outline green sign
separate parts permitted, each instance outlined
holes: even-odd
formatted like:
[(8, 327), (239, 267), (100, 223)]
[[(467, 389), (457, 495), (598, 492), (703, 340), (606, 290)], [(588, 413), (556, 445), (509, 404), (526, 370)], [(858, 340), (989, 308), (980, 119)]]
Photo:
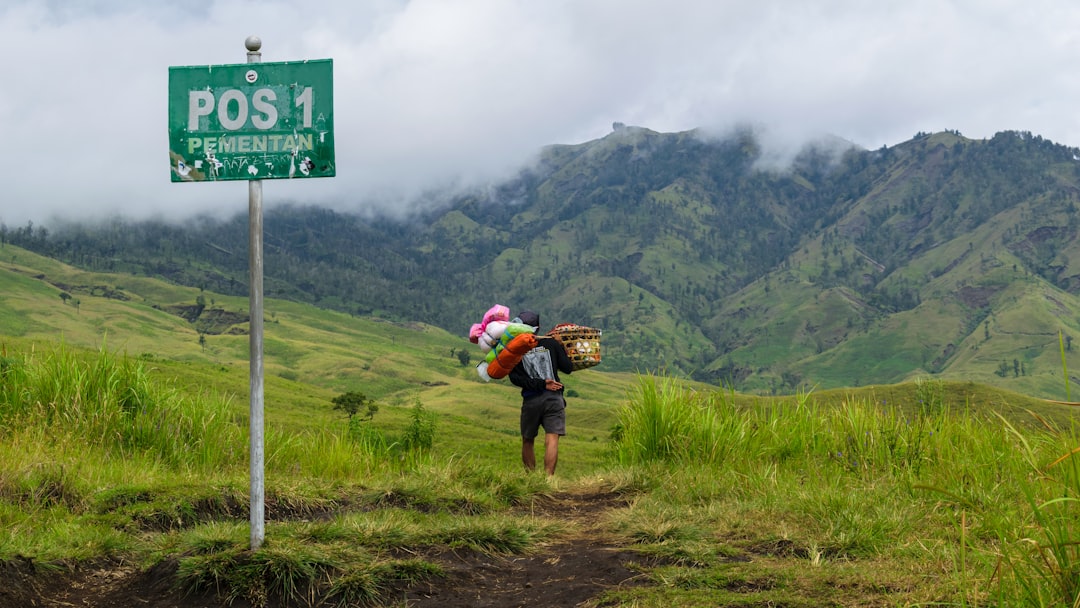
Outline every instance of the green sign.
[(169, 138), (172, 182), (322, 177), (335, 176), (333, 119), (332, 59), (306, 61), (169, 67)]

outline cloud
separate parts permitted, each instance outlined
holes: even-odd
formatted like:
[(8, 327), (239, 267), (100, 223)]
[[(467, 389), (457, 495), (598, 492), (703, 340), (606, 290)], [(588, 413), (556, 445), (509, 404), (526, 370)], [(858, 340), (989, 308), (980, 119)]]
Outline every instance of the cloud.
[(615, 120), (664, 132), (703, 128), (719, 132), (740, 124), (762, 124), (780, 148), (831, 134), (868, 148), (898, 144), (920, 131), (954, 129), (977, 139), (1008, 129), (1027, 130), (1067, 145), (1080, 145), (1080, 115), (1072, 106), (1080, 91), (1072, 63), (1080, 48), (1080, 6), (1066, 0), (970, 0), (870, 3), (857, 0), (823, 0), (811, 3), (692, 0), (554, 0), (534, 3), (497, 0), (326, 0), (318, 3), (236, 0), (152, 3), (129, 0), (10, 0), (0, 8), (0, 83), (0, 181), (0, 221), (11, 226), (60, 214), (77, 219), (111, 216), (182, 218), (198, 213), (246, 213), (247, 189), (243, 182), (173, 184), (166, 166), (168, 66), (244, 63), (244, 39), (254, 33), (263, 39), (263, 61), (333, 58), (337, 178), (263, 183), (268, 206), (291, 201), (353, 211), (402, 211), (422, 192), (497, 180), (532, 160), (541, 147), (555, 143), (576, 143), (605, 135)]

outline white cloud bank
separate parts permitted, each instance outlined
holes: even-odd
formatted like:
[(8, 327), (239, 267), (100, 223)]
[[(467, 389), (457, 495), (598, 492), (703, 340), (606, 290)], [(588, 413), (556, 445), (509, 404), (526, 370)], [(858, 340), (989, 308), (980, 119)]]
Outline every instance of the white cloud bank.
[(1067, 145), (1080, 145), (1080, 79), (1075, 63), (1080, 54), (1080, 4), (1067, 0), (908, 0), (904, 1), (820, 0), (815, 2), (708, 0), (381, 0), (351, 1), (205, 0), (182, 3), (129, 0), (1, 0), (0, 17), (0, 221), (11, 227), (60, 215), (80, 219), (109, 216), (184, 218), (202, 212), (246, 213), (248, 191), (244, 182), (173, 184), (166, 163), (168, 66), (244, 63), (246, 37), (254, 33), (263, 39), (263, 61), (333, 58), (337, 178), (263, 182), (267, 205), (292, 201), (360, 212), (401, 205), (421, 190), (497, 179), (529, 161), (544, 144), (580, 142), (607, 134), (614, 120), (668, 132), (703, 127), (718, 131), (745, 122), (767, 125), (771, 137), (795, 141), (830, 133), (869, 148), (898, 144), (920, 131), (955, 129), (978, 139), (1006, 129), (1026, 130)]

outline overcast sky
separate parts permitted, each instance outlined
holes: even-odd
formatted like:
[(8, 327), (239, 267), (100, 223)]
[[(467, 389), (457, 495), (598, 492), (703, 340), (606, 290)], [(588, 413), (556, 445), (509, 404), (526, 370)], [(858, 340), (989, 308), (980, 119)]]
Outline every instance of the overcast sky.
[(1080, 146), (1080, 3), (1073, 0), (325, 0), (0, 0), (0, 221), (13, 228), (29, 221), (45, 225), (57, 214), (77, 219), (111, 216), (181, 218), (204, 212), (229, 215), (248, 212), (245, 182), (171, 183), (168, 164), (168, 67), (246, 62), (245, 38), (260, 36), (263, 62), (333, 58), (336, 178), (264, 181), (266, 207), (293, 201), (344, 210), (403, 209), (419, 191), (494, 181), (528, 163), (545, 144), (585, 142), (609, 134), (614, 120), (665, 132), (702, 128), (722, 131), (736, 124), (762, 124), (776, 146), (830, 133), (871, 149), (901, 143), (920, 131), (958, 130), (970, 138), (986, 138), (1001, 130), (1025, 130), (1069, 146)]

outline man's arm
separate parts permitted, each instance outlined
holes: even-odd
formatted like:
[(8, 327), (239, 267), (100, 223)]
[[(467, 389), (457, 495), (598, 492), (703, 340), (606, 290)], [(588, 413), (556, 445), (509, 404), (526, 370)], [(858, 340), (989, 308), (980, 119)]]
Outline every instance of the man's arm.
[(508, 376), (511, 383), (523, 389), (536, 392), (540, 392), (546, 389), (545, 379), (539, 379), (531, 378), (525, 370), (523, 364), (519, 363), (510, 372)]

